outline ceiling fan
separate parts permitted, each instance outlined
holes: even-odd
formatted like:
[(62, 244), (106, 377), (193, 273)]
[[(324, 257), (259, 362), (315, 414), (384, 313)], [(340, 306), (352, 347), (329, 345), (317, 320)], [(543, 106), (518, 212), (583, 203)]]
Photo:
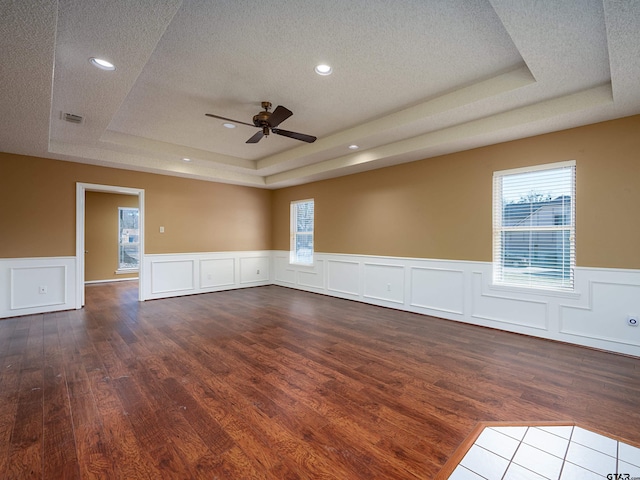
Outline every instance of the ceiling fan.
[(256, 143), (261, 140), (264, 136), (268, 136), (271, 132), (275, 134), (284, 136), (309, 143), (313, 143), (317, 138), (313, 136), (295, 132), (280, 129), (275, 127), (294, 114), (291, 111), (280, 105), (272, 112), (268, 112), (273, 104), (265, 101), (260, 103), (264, 110), (253, 117), (253, 124), (248, 123), (212, 114), (206, 113), (205, 115), (211, 117), (227, 121), (260, 128), (262, 129), (245, 142), (248, 143)]

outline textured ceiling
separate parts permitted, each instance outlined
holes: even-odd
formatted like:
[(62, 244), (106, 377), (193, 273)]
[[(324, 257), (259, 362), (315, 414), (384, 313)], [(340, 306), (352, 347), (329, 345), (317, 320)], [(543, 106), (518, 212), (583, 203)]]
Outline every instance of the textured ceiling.
[[(561, 2), (554, 0), (348, 0), (241, 0), (214, 2), (207, 0), (9, 0), (0, 2), (0, 106), (0, 151), (269, 188), (293, 185), (640, 113), (640, 0), (584, 0)], [(239, 123), (236, 129), (222, 128), (222, 121), (204, 115), (208, 112), (250, 123), (262, 100), (285, 106), (294, 112), (280, 127), (319, 137), (312, 145), (272, 134), (255, 145), (244, 143), (257, 129)], [(99, 71), (88, 62), (90, 57), (101, 57), (116, 63), (116, 72)], [(312, 71), (317, 63), (330, 63), (335, 73), (322, 78)], [(85, 118), (79, 126), (63, 121), (62, 113), (72, 113)], [(361, 147), (356, 152), (346, 148), (353, 143)]]

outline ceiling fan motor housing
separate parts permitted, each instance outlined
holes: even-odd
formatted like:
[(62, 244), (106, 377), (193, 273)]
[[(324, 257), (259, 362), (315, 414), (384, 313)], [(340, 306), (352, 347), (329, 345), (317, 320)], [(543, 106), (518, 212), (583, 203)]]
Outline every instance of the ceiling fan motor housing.
[(265, 111), (259, 113), (253, 117), (253, 122), (256, 127), (260, 127), (269, 126), (268, 121), (271, 115), (271, 112)]
[(253, 117), (253, 122), (256, 127), (262, 128), (263, 132), (263, 135), (267, 136), (270, 133), (269, 126), (270, 128), (269, 119), (272, 113), (268, 111), (272, 106), (271, 102), (262, 102), (262, 106), (265, 110), (259, 113)]

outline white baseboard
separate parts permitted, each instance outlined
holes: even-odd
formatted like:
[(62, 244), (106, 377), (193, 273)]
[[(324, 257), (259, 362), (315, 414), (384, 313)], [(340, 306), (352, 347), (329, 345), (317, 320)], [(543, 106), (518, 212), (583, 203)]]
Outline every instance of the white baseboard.
[(110, 283), (115, 282), (122, 282), (135, 280), (136, 282), (138, 279), (138, 277), (126, 277), (128, 278), (114, 279), (95, 280), (91, 281), (84, 281), (85, 285), (92, 284)]

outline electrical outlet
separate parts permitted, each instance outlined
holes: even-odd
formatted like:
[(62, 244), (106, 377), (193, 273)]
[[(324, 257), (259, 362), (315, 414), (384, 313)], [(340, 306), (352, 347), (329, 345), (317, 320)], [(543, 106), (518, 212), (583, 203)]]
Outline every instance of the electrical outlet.
[(47, 292), (47, 286), (40, 286), (39, 289), (39, 294), (46, 294)]
[(391, 291), (391, 285), (389, 282), (387, 285), (387, 291)]
[(258, 268), (257, 270), (257, 275), (261, 274), (260, 273), (260, 271)]
[(629, 315), (627, 319), (627, 324), (630, 326), (638, 326), (639, 324), (639, 320), (637, 315)]

